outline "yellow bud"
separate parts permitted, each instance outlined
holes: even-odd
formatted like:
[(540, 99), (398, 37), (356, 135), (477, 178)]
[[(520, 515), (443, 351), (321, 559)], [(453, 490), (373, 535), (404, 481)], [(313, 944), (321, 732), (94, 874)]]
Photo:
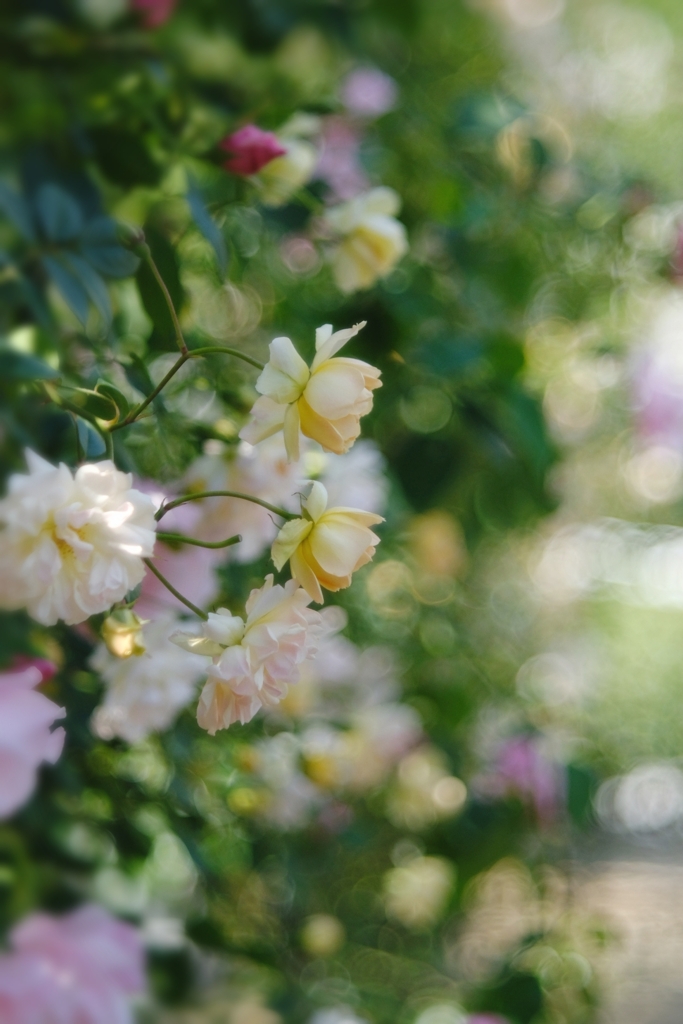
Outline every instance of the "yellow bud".
[(110, 653), (122, 659), (142, 655), (146, 649), (142, 632), (142, 626), (149, 620), (141, 620), (131, 609), (124, 609), (113, 613), (107, 617), (102, 626), (101, 634), (105, 644)]

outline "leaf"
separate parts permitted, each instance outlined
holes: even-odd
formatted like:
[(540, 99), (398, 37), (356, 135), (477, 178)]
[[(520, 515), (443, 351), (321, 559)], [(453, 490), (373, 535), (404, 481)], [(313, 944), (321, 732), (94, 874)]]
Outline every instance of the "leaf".
[(81, 237), (80, 251), (84, 259), (98, 271), (108, 277), (119, 278), (130, 276), (136, 272), (140, 262), (138, 258), (119, 244), (117, 238), (117, 225), (111, 218), (103, 216), (89, 221), (86, 225)]
[(196, 183), (190, 177), (190, 187), (186, 197), (196, 226), (213, 247), (216, 257), (219, 270), (223, 277), (226, 273), (228, 261), (228, 253), (224, 238), (220, 230), (208, 211)]
[[(164, 351), (173, 351), (176, 347), (175, 331), (166, 300), (148, 264), (143, 261), (140, 265), (136, 277), (140, 296), (145, 310), (153, 322), (155, 330), (150, 341), (151, 348)], [(180, 281), (177, 258), (174, 249), (165, 237), (152, 226), (146, 225), (144, 231), (155, 263), (172, 299), (176, 312), (180, 312), (185, 298)]]
[(90, 300), (98, 311), (102, 320), (105, 334), (111, 326), (113, 317), (111, 305), (106, 285), (98, 273), (80, 256), (74, 253), (65, 252), (60, 256), (80, 282), (85, 289)]
[(39, 223), (46, 238), (51, 241), (58, 242), (64, 242), (71, 241), (78, 237), (83, 229), (84, 223), (83, 215), (80, 208), (72, 196), (59, 186), (52, 183), (48, 183), (41, 186), (37, 193), (35, 200), (35, 208)]
[(146, 366), (139, 356), (132, 354), (130, 357), (131, 363), (123, 366), (128, 382), (146, 397), (154, 390), (154, 384), (150, 376)]
[(0, 379), (16, 381), (33, 380), (48, 380), (58, 378), (60, 373), (38, 358), (3, 347), (0, 351)]
[(69, 388), (65, 396), (60, 390), (60, 397), (66, 406), (107, 422), (111, 422), (117, 418), (117, 408), (114, 401), (102, 393), (84, 388)]
[(128, 400), (119, 389), (107, 381), (99, 380), (96, 385), (96, 391), (101, 394), (114, 403), (118, 410), (119, 418), (125, 418), (129, 411), (130, 407)]
[(103, 439), (97, 430), (86, 420), (79, 416), (75, 416), (78, 438), (79, 443), (84, 454), (85, 458), (97, 458), (106, 453), (106, 445)]
[(23, 197), (15, 192), (4, 183), (0, 181), (0, 209), (24, 238), (31, 242), (35, 241), (35, 230), (30, 210), (28, 205)]
[(88, 293), (79, 279), (56, 257), (44, 255), (41, 260), (44, 268), (66, 303), (85, 328), (87, 322), (89, 306)]
[(114, 183), (127, 188), (142, 185), (154, 186), (160, 180), (161, 169), (152, 158), (138, 133), (114, 126), (109, 125), (105, 127), (91, 129), (89, 134), (94, 150), (95, 159), (105, 176)]

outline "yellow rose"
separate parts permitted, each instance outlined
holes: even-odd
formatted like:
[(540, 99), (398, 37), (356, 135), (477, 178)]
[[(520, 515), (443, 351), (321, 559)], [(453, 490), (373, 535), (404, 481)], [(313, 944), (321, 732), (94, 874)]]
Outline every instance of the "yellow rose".
[(373, 403), (373, 390), (381, 386), (380, 370), (360, 360), (335, 356), (340, 349), (366, 325), (362, 322), (349, 329), (333, 333), (331, 325), (324, 325), (316, 330), (316, 354), (310, 369), (288, 337), (278, 337), (271, 342), (269, 360), (257, 381), (256, 388), (261, 395), (251, 410), (252, 420), (240, 431), (240, 438), (254, 445), (282, 429), (289, 460), (296, 461), (299, 457), (299, 433), (319, 442), (325, 450), (340, 454), (346, 453), (360, 434), (360, 418), (371, 411)]
[(400, 198), (394, 190), (386, 187), (379, 187), (327, 211), (324, 219), (341, 240), (331, 254), (332, 271), (337, 287), (346, 294), (370, 287), (379, 279), (388, 275), (402, 256), (409, 250), (405, 227), (395, 216), (400, 208)]
[(351, 508), (339, 507), (327, 508), (327, 491), (320, 482), (314, 482), (308, 499), (303, 503), (303, 518), (289, 521), (281, 529), (272, 547), (272, 558), (279, 571), (289, 559), (292, 575), (313, 600), (323, 603), (321, 587), (336, 592), (349, 586), (354, 572), (373, 558), (379, 538), (368, 528), (384, 521), (379, 515)]

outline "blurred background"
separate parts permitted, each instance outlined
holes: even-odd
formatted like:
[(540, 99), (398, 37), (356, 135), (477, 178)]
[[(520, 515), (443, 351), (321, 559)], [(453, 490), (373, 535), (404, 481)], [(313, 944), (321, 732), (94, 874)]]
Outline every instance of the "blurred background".
[[(2, 665), (20, 656), (48, 657), (59, 669), (44, 692), (67, 710), (65, 751), (27, 805), (0, 826), (0, 915), (4, 934), (36, 908), (60, 914), (88, 900), (135, 926), (145, 941), (148, 982), (129, 1019), (174, 1024), (675, 1024), (683, 1019), (683, 710), (683, 8), (673, 0), (243, 0), (178, 0), (178, 4), (108, 0), (7, 0), (0, 15), (0, 349), (3, 475), (18, 470), (27, 444), (52, 462), (77, 460), (68, 414), (48, 403), (37, 381), (59, 368), (67, 381), (92, 388), (103, 377), (134, 401), (174, 362), (172, 330), (148, 276), (94, 261), (103, 290), (72, 262), (68, 281), (40, 260), (60, 252), (61, 238), (28, 235), (16, 199), (39, 211), (45, 183), (69, 194), (85, 223), (100, 213), (143, 227), (192, 343), (233, 345), (262, 359), (273, 335), (288, 334), (311, 351), (314, 327), (369, 322), (350, 350), (382, 368), (384, 384), (348, 464), (310, 449), (300, 473), (324, 481), (336, 502), (379, 511), (387, 521), (377, 558), (336, 601), (340, 633), (278, 708), (211, 738), (196, 726), (193, 703), (167, 728), (121, 733), (101, 697), (111, 683), (94, 628), (40, 627), (22, 613), (2, 613)], [(290, 488), (279, 450), (239, 448), (237, 434), (255, 395), (248, 369), (209, 358), (172, 388), (158, 420), (116, 435), (116, 463), (161, 492), (223, 481)], [(411, 250), (386, 278), (349, 296), (334, 285), (319, 211), (382, 185), (398, 192)], [(248, 120), (313, 153), (308, 191), (273, 201), (224, 169), (220, 139)], [(245, 524), (226, 504), (217, 523), (190, 521), (179, 528), (248, 534), (243, 556), (177, 565), (178, 579), (196, 578), (196, 601), (237, 606), (268, 570), (269, 521)], [(145, 619), (179, 611), (149, 583), (138, 607)], [(160, 661), (140, 686), (154, 686), (172, 667)]]

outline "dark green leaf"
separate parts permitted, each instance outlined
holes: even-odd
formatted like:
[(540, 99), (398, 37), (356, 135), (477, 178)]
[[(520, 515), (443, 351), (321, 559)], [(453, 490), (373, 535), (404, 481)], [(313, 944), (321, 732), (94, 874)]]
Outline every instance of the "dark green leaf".
[(216, 255), (217, 262), (220, 273), (224, 276), (227, 268), (228, 258), (227, 249), (223, 235), (208, 211), (196, 183), (191, 180), (191, 186), (187, 194), (187, 200), (196, 226), (212, 246)]
[(88, 293), (79, 279), (72, 271), (63, 264), (59, 258), (50, 256), (42, 256), (42, 263), (47, 273), (69, 307), (84, 327), (87, 323), (89, 304)]
[(131, 363), (123, 366), (128, 382), (146, 397), (154, 390), (154, 384), (151, 379), (146, 366), (140, 357), (136, 355), (130, 355)]
[(72, 241), (80, 235), (84, 225), (83, 216), (79, 206), (69, 193), (57, 185), (48, 182), (40, 188), (36, 196), (35, 203), (36, 212), (41, 229), (48, 240), (55, 242), (63, 242)]
[(134, 274), (138, 268), (140, 260), (135, 255), (122, 247), (117, 240), (117, 226), (111, 218), (99, 217), (87, 223), (82, 234), (80, 249), (82, 256), (98, 271), (108, 277), (121, 278)]
[(161, 169), (151, 157), (139, 133), (113, 126), (90, 129), (89, 136), (94, 148), (95, 158), (104, 175), (111, 181), (126, 188), (141, 185), (154, 186), (161, 176)]
[(35, 230), (29, 207), (23, 197), (15, 192), (4, 183), (0, 181), (0, 209), (24, 238), (28, 241), (35, 241)]
[(0, 379), (17, 381), (32, 380), (49, 380), (60, 376), (58, 372), (38, 358), (3, 347), (0, 351)]
[(98, 380), (96, 387), (96, 391), (104, 395), (114, 403), (118, 409), (120, 418), (125, 418), (130, 408), (128, 401), (121, 391), (112, 384), (106, 381)]
[(61, 396), (68, 405), (76, 408), (89, 415), (108, 422), (117, 418), (117, 407), (113, 400), (101, 393), (87, 389), (77, 388), (70, 389)]
[[(153, 322), (155, 330), (150, 343), (153, 348), (168, 351), (176, 349), (175, 331), (166, 300), (148, 264), (142, 261), (136, 276), (141, 299), (145, 310)], [(145, 234), (158, 270), (165, 283), (177, 313), (183, 307), (184, 295), (180, 281), (177, 258), (173, 247), (161, 233), (152, 227), (145, 226)]]
[(109, 296), (106, 285), (100, 276), (82, 257), (70, 252), (66, 252), (61, 255), (63, 261), (78, 279), (84, 288), (90, 300), (98, 311), (102, 320), (105, 332), (109, 331), (113, 316)]

